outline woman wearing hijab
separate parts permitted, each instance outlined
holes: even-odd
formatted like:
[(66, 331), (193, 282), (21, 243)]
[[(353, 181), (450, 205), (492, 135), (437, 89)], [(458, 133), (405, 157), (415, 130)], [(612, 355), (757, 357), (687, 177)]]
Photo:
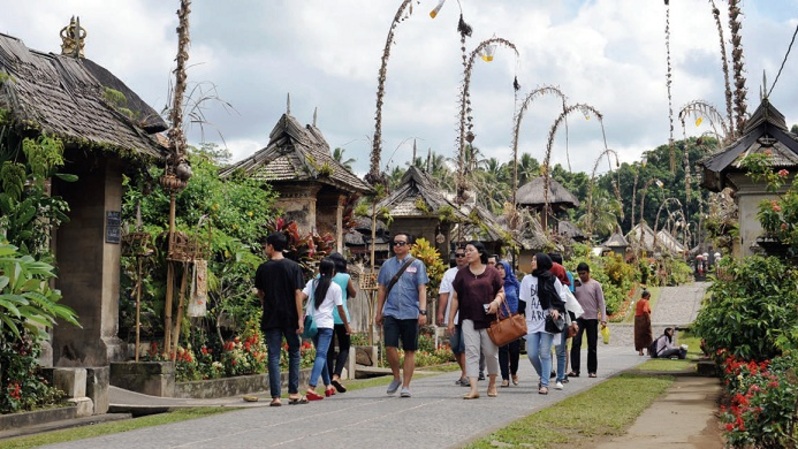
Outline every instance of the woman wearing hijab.
[(551, 356), (554, 334), (545, 331), (546, 316), (550, 315), (556, 319), (565, 311), (565, 305), (560, 296), (562, 284), (550, 271), (552, 267), (552, 259), (544, 253), (537, 253), (532, 260), (532, 271), (530, 275), (524, 277), (521, 283), (519, 299), (526, 303), (526, 319), (528, 331), (527, 340), (527, 355), (540, 379), (538, 387), (540, 394), (548, 394), (548, 387), (552, 364)]
[[(505, 260), (500, 260), (496, 266), (504, 282), (505, 302), (501, 307), (499, 313), (503, 316), (507, 316), (518, 312), (518, 294), (520, 284), (515, 275), (509, 263)], [(508, 387), (510, 383), (510, 376), (512, 376), (512, 381), (513, 385), (518, 385), (518, 375), (517, 375), (520, 351), (520, 340), (516, 340), (499, 348), (499, 363), (502, 379), (501, 387)]]
[(454, 332), (454, 315), (458, 312), (463, 339), (465, 343), (466, 371), (470, 385), (470, 390), (463, 399), (475, 399), (479, 397), (477, 388), (480, 352), (485, 356), (489, 380), (487, 391), (489, 397), (497, 397), (496, 378), (499, 372), (498, 361), (498, 348), (487, 335), (487, 328), (495, 318), (503, 297), (503, 282), (497, 269), (487, 265), (487, 253), (481, 242), (473, 241), (466, 244), (465, 253), (468, 265), (458, 271), (452, 284), (451, 308), (448, 326), (450, 334)]

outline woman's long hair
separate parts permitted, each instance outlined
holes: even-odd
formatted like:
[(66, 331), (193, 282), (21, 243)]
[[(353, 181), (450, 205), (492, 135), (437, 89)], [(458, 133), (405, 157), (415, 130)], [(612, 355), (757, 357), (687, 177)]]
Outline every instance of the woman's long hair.
[(467, 243), (467, 245), (471, 245), (477, 250), (480, 255), (480, 260), (483, 265), (486, 265), (488, 261), (488, 257), (486, 249), (484, 245), (478, 241), (474, 240)]
[(343, 255), (337, 252), (333, 252), (327, 257), (333, 260), (335, 267), (335, 273), (348, 273), (347, 262)]
[(316, 309), (318, 310), (325, 298), (332, 281), (332, 279), (335, 273), (335, 263), (331, 258), (326, 258), (321, 260), (319, 267), (320, 276), (317, 282), (314, 294), (314, 304)]
[(664, 336), (667, 337), (669, 343), (672, 343), (672, 337), (669, 332), (673, 330), (673, 328), (668, 327), (667, 329), (666, 327), (663, 333)]

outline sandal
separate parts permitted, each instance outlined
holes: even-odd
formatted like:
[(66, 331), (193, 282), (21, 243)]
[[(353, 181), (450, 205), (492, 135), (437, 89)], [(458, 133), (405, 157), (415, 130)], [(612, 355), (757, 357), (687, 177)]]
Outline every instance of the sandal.
[(336, 394), (336, 389), (331, 386), (325, 390), (325, 395), (326, 397), (330, 397)]
[(541, 387), (538, 393), (542, 395), (547, 395), (548, 393), (548, 388), (546, 387)]
[(322, 396), (311, 390), (307, 390), (305, 396), (308, 401), (314, 401), (323, 400), (325, 396)]
[(503, 388), (509, 387), (509, 380), (506, 380), (506, 379), (502, 381), (501, 386)]
[(595, 373), (589, 373), (589, 378), (597, 378), (597, 374)]
[(289, 397), (289, 405), (306, 404), (310, 403), (309, 402), (308, 398), (305, 396), (300, 396), (296, 397)]
[(464, 394), (463, 399), (468, 400), (480, 398), (479, 393), (473, 393), (475, 394), (469, 393), (465, 395)]
[(567, 374), (568, 377), (579, 377), (579, 373), (577, 372), (572, 371)]
[(276, 398), (272, 398), (272, 400), (269, 405), (273, 407), (278, 407), (282, 405), (281, 400), (279, 397), (274, 397)]
[(338, 379), (335, 379), (330, 382), (334, 386), (338, 393), (345, 393), (347, 390), (340, 382)]
[(496, 390), (494, 386), (494, 389), (488, 389), (487, 394), (488, 397), (497, 397), (498, 395), (497, 391)]
[(519, 380), (518, 375), (513, 375), (512, 377), (512, 381), (513, 385), (517, 386), (519, 384)]

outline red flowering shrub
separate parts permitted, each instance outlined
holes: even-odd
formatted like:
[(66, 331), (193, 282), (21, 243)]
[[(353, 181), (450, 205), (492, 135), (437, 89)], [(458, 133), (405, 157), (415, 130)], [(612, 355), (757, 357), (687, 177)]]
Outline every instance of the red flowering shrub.
[(796, 407), (798, 403), (798, 377), (796, 377), (796, 361), (789, 356), (779, 357), (761, 362), (747, 361), (728, 355), (722, 364), (723, 371), (722, 378), (728, 395), (727, 404), (723, 405), (720, 410), (727, 443), (733, 448), (777, 448), (796, 447)]

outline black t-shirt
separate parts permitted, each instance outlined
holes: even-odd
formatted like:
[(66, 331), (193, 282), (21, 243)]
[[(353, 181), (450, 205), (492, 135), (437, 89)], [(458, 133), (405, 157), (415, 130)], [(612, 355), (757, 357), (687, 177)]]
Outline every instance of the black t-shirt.
[(295, 262), (286, 258), (278, 260), (269, 260), (258, 267), (255, 277), (255, 286), (264, 293), (263, 312), (261, 323), (261, 330), (277, 328), (298, 330), (298, 318), (295, 298), (296, 290), (302, 290), (305, 284), (301, 267)]

